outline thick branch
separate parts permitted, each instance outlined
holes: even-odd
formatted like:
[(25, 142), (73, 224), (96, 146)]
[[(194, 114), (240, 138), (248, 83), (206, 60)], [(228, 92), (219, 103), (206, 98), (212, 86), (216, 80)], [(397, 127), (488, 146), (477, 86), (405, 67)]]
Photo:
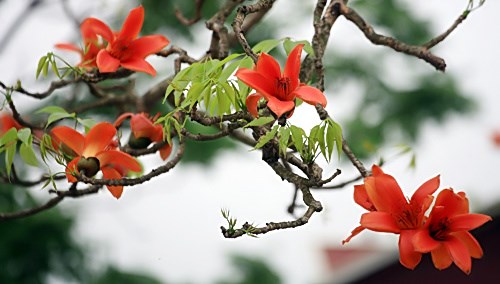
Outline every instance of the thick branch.
[(434, 55), (424, 46), (415, 46), (404, 43), (392, 37), (381, 35), (374, 31), (373, 27), (369, 24), (354, 10), (348, 7), (341, 1), (337, 1), (335, 4), (335, 10), (339, 11), (344, 17), (353, 23), (362, 31), (366, 38), (370, 40), (373, 44), (386, 46), (391, 48), (396, 51), (404, 53), (422, 59), (430, 64), (440, 71), (445, 71), (446, 65), (445, 61), (441, 58)]

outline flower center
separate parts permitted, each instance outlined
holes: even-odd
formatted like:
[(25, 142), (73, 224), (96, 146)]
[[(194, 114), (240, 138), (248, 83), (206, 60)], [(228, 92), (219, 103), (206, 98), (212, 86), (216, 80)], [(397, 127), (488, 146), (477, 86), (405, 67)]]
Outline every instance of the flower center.
[(146, 137), (137, 137), (137, 138), (132, 134), (131, 133), (128, 144), (132, 149), (144, 149), (148, 147), (152, 142), (150, 138)]
[(449, 223), (448, 218), (443, 218), (436, 224), (432, 224), (429, 229), (431, 237), (437, 240), (444, 240), (447, 236), (449, 231), (448, 226), (449, 228)]
[(111, 56), (122, 61), (122, 60), (126, 60), (129, 56), (130, 55), (128, 51), (129, 49), (129, 43), (131, 43), (127, 41), (117, 40), (112, 45), (108, 45), (107, 51), (109, 52)]
[(88, 177), (92, 177), (97, 174), (97, 173), (100, 169), (100, 163), (98, 159), (94, 157), (84, 158), (86, 157), (81, 157), (77, 164), (77, 168), (78, 172), (83, 172), (84, 175)]
[(279, 99), (283, 101), (289, 100), (287, 98), (287, 97), (290, 92), (290, 78), (286, 77), (281, 77), (277, 79), (276, 84), (276, 88), (278, 92), (277, 97)]
[(397, 216), (397, 222), (401, 229), (414, 229), (418, 227), (419, 226), (418, 221), (415, 214), (410, 210), (406, 210), (402, 211), (401, 215)]

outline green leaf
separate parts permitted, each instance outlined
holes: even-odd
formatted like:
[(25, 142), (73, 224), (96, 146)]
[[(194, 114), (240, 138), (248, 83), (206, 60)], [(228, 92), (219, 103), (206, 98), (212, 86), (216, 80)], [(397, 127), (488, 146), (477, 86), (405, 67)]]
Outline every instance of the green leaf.
[(253, 120), (249, 123), (242, 128), (245, 128), (255, 126), (261, 126), (269, 123), (275, 120), (275, 118), (271, 116), (272, 117), (260, 117), (254, 120)]
[(327, 126), (327, 124), (323, 124), (319, 129), (319, 131), (317, 135), (318, 141), (319, 146), (322, 154), (328, 162), (330, 159), (330, 157), (326, 155), (326, 151), (325, 134), (325, 129)]
[(281, 127), (279, 133), (280, 138), (279, 139), (279, 149), (283, 156), (285, 156), (288, 148), (290, 135), (291, 135), (290, 129), (286, 127)]
[(268, 53), (278, 45), (281, 41), (281, 39), (267, 39), (269, 40), (265, 40), (258, 43), (252, 48), (252, 51), (255, 53), (259, 53), (263, 52)]
[(241, 62), (240, 60), (236, 60), (232, 62), (225, 68), (224, 68), (219, 77), (218, 80), (220, 83), (225, 82), (228, 80), (228, 79), (239, 66)]
[(311, 147), (316, 144), (318, 140), (318, 134), (320, 125), (315, 125), (310, 131), (308, 138), (308, 145)]
[(330, 119), (328, 121), (328, 125), (327, 134), (326, 136), (327, 140), (328, 154), (330, 158), (332, 154), (334, 146), (333, 143), (337, 143), (336, 144), (338, 155), (339, 160), (340, 158), (340, 154), (342, 151), (342, 131), (341, 127), (337, 123)]
[(206, 84), (199, 82), (195, 82), (190, 88), (186, 96), (185, 104), (188, 104), (192, 106), (198, 101), (199, 101), (200, 97), (203, 98), (203, 92), (206, 87), (207, 87)]
[(47, 56), (42, 56), (39, 60), (36, 72), (36, 78), (37, 80), (43, 68), (47, 58)]
[(58, 69), (57, 64), (54, 58), (51, 61), (51, 66), (53, 71), (59, 79), (60, 77), (61, 79), (61, 76)]
[(47, 106), (37, 111), (36, 113), (68, 113), (65, 109), (57, 106)]
[(299, 153), (302, 153), (303, 151), (303, 136), (305, 136), (305, 133), (303, 129), (293, 125), (290, 126), (290, 127), (292, 139), (296, 148)]
[(261, 136), (258, 142), (255, 146), (254, 149), (258, 149), (262, 147), (267, 143), (273, 139), (275, 137), (279, 127), (280, 126), (276, 125), (272, 128), (272, 130), (267, 133), (263, 136)]
[(80, 124), (84, 126), (85, 130), (85, 132), (88, 132), (96, 123), (96, 121), (92, 119), (87, 119), (77, 118), (77, 120)]
[(75, 114), (63, 113), (53, 113), (51, 114), (50, 114), (47, 120), (47, 124), (46, 127), (47, 127), (54, 122), (64, 118), (72, 117), (73, 119), (75, 116)]
[(20, 147), (19, 152), (21, 157), (24, 162), (30, 165), (34, 166), (38, 166), (38, 161), (36, 157), (35, 153), (31, 145), (23, 144), (20, 145)]
[(29, 145), (30, 145), (32, 141), (31, 130), (30, 128), (25, 128), (18, 130), (17, 135), (18, 139), (23, 143)]
[(236, 101), (236, 96), (235, 91), (230, 84), (226, 81), (225, 81), (220, 84), (222, 87), (226, 96), (227, 96), (231, 103), (235, 108), (236, 110), (240, 110), (239, 105)]
[(12, 167), (13, 161), (16, 151), (16, 143), (12, 143), (7, 145), (6, 144), (5, 161), (6, 165), (7, 175), (10, 176), (11, 169)]
[(243, 58), (240, 62), (239, 67), (244, 68), (253, 68), (254, 63), (251, 57), (247, 56)]
[(309, 41), (305, 40), (296, 41), (292, 41), (290, 38), (286, 38), (283, 43), (283, 46), (285, 50), (287, 55), (289, 55), (289, 54), (293, 48), (294, 48), (299, 44), (304, 44), (303, 50), (308, 54), (312, 56), (314, 56), (314, 51)]
[(49, 67), (50, 61), (46, 60), (43, 65), (42, 70), (42, 75), (45, 77), (47, 77), (48, 73), (48, 69)]
[(229, 98), (225, 93), (220, 86), (217, 86), (216, 89), (216, 93), (218, 105), (217, 106), (218, 110), (218, 114), (221, 116), (226, 113), (230, 113), (230, 110), (231, 102)]
[(6, 145), (12, 143), (12, 142), (17, 140), (17, 130), (15, 127), (11, 127), (7, 132), (6, 131), (0, 139), (0, 146), (2, 145)]

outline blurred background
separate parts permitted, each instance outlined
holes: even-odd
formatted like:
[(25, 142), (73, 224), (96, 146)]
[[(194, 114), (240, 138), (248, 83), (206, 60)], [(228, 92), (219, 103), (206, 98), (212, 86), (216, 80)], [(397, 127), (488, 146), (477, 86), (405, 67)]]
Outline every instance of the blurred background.
[[(0, 283), (360, 283), (381, 283), (384, 275), (394, 280), (397, 274), (411, 284), (422, 274), (437, 279), (451, 274), (456, 283), (475, 283), (500, 277), (498, 270), (500, 255), (494, 236), (498, 236), (498, 223), (492, 222), (476, 232), (486, 254), (482, 260), (474, 260), (471, 276), (467, 277), (454, 266), (440, 273), (429, 265), (428, 258), (417, 268), (421, 273), (408, 271), (397, 263), (397, 235), (364, 232), (343, 247), (341, 242), (358, 223), (363, 210), (352, 199), (352, 185), (335, 190), (318, 190), (314, 193), (326, 210), (313, 216), (309, 224), (295, 229), (274, 232), (254, 238), (224, 239), (219, 228), (227, 224), (219, 211), (226, 209), (242, 224), (247, 221), (256, 225), (294, 219), (286, 210), (291, 203), (294, 188), (276, 176), (260, 158), (260, 153), (227, 139), (216, 142), (189, 143), (184, 161), (172, 171), (145, 184), (127, 189), (120, 200), (116, 200), (106, 191), (79, 199), (65, 200), (55, 208), (32, 217), (0, 223)], [(327, 110), (342, 126), (347, 140), (367, 166), (384, 160), (384, 170), (395, 176), (408, 197), (422, 182), (441, 173), (441, 188), (451, 187), (467, 193), (471, 203), (471, 211), (495, 215), (500, 195), (498, 172), (500, 165), (500, 144), (494, 136), (500, 129), (498, 67), (500, 63), (500, 41), (496, 25), (500, 2), (487, 0), (483, 7), (477, 10), (445, 41), (432, 50), (447, 61), (447, 71), (443, 75), (424, 62), (384, 47), (372, 45), (352, 23), (340, 18), (334, 26), (325, 58)], [(161, 33), (196, 59), (202, 57), (208, 48), (211, 36), (204, 23), (225, 1), (206, 1), (202, 13), (202, 20), (190, 27), (182, 26), (173, 14), (177, 6), (187, 18), (194, 14), (194, 1), (42, 0), (22, 1), (0, 0), (0, 81), (13, 86), (19, 79), (27, 90), (44, 91), (52, 78), (35, 81), (37, 60), (51, 50), (75, 64), (79, 62), (77, 55), (55, 50), (54, 44), (64, 42), (81, 43), (78, 22), (89, 16), (97, 17), (117, 30), (132, 7), (143, 4), (146, 16), (142, 34)], [(446, 30), (464, 10), (468, 1), (357, 0), (348, 2), (379, 31), (411, 44), (419, 44)], [(312, 13), (315, 1), (279, 0), (258, 26), (247, 34), (253, 44), (265, 39), (289, 37), (296, 40), (310, 40), (313, 34)], [(38, 188), (17, 188), (3, 183), (0, 190), (0, 212), (9, 212), (32, 206), (48, 199), (48, 192)], [(43, 105), (70, 105), (75, 95), (83, 89), (62, 89), (46, 100), (38, 101), (16, 94), (13, 98), (22, 114), (29, 114)], [(159, 74), (154, 78), (140, 74), (134, 75), (140, 93), (174, 73), (172, 60), (150, 57)], [(354, 178), (357, 174), (344, 156), (339, 161), (321, 162), (327, 176), (339, 167), (343, 173), (333, 184)], [(296, 110), (291, 123), (307, 128), (317, 123), (314, 108), (304, 105)], [(117, 113), (99, 108), (88, 116), (99, 114), (101, 119), (113, 122)], [(159, 164), (161, 159), (155, 155), (140, 160), (149, 165)], [(21, 170), (28, 177), (37, 173), (37, 169), (27, 166)], [(272, 54), (284, 61), (284, 51), (280, 46)], [(159, 102), (157, 111), (165, 112), (169, 109)], [(300, 206), (295, 213), (302, 214)]]

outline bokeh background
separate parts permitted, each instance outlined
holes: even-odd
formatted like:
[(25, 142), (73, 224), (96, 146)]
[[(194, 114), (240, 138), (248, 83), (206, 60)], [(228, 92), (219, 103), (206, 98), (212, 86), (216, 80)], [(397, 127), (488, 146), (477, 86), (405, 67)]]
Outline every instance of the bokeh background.
[[(397, 239), (394, 235), (365, 232), (343, 247), (339, 244), (358, 223), (362, 209), (352, 201), (352, 184), (342, 189), (316, 191), (315, 196), (324, 204), (325, 210), (311, 219), (309, 224), (292, 230), (274, 232), (255, 238), (223, 239), (219, 227), (226, 224), (219, 211), (226, 208), (241, 224), (247, 221), (256, 224), (293, 219), (287, 210), (293, 196), (293, 187), (276, 176), (260, 158), (260, 153), (228, 140), (216, 142), (188, 144), (186, 160), (172, 171), (143, 185), (127, 189), (121, 200), (116, 200), (105, 190), (93, 196), (65, 201), (56, 208), (30, 218), (0, 223), (0, 283), (343, 283), (352, 281), (378, 264), (397, 258)], [(449, 187), (467, 192), (474, 212), (489, 212), (500, 199), (498, 172), (500, 165), (500, 148), (492, 139), (493, 133), (500, 129), (498, 68), (500, 59), (497, 21), (500, 1), (488, 1), (477, 10), (445, 41), (432, 50), (448, 64), (446, 74), (440, 73), (424, 62), (384, 47), (372, 45), (354, 25), (341, 18), (334, 26), (325, 58), (327, 110), (341, 125), (353, 149), (368, 166), (383, 159), (385, 171), (395, 176), (408, 196), (428, 178), (441, 174), (442, 188)], [(182, 26), (174, 16), (174, 7), (179, 7), (187, 17), (193, 14), (194, 1), (42, 0), (24, 1), (0, 0), (0, 80), (10, 86), (20, 79), (27, 90), (45, 91), (51, 79), (35, 81), (36, 65), (40, 57), (53, 50), (75, 64), (79, 60), (75, 55), (54, 50), (54, 43), (81, 41), (77, 23), (88, 16), (97, 17), (118, 29), (131, 8), (141, 3), (147, 12), (142, 34), (162, 33), (196, 59), (204, 55), (211, 37), (202, 20), (189, 28)], [(467, 0), (412, 1), (406, 0), (359, 0), (349, 2), (379, 31), (412, 44), (422, 43), (448, 28), (466, 7)], [(315, 1), (279, 0), (261, 23), (247, 34), (252, 43), (271, 38), (312, 39), (312, 12)], [(0, 184), (0, 211), (7, 212), (28, 207), (48, 199), (47, 189), (21, 188)], [(50, 104), (69, 105), (81, 89), (63, 89), (44, 101), (36, 101), (17, 94), (13, 98), (22, 114), (32, 114), (37, 107)], [(135, 75), (140, 93), (173, 73), (172, 59), (150, 58), (159, 73), (155, 78), (139, 74)], [(327, 175), (339, 167), (343, 173), (336, 181), (348, 180), (357, 175), (345, 157), (328, 164), (321, 162)], [(306, 128), (313, 126), (316, 118), (314, 108), (304, 105), (297, 110), (290, 122)], [(212, 0), (204, 5), (202, 17), (207, 20), (224, 1)], [(99, 114), (101, 119), (113, 121), (117, 114), (100, 108), (88, 116)], [(344, 253), (346, 257), (332, 261), (329, 257), (331, 251)], [(142, 159), (147, 164), (161, 163), (159, 156)], [(23, 170), (27, 177), (37, 174), (36, 169), (26, 166)], [(284, 60), (283, 48), (277, 48), (272, 54)], [(169, 109), (158, 101), (158, 111), (165, 112)]]

